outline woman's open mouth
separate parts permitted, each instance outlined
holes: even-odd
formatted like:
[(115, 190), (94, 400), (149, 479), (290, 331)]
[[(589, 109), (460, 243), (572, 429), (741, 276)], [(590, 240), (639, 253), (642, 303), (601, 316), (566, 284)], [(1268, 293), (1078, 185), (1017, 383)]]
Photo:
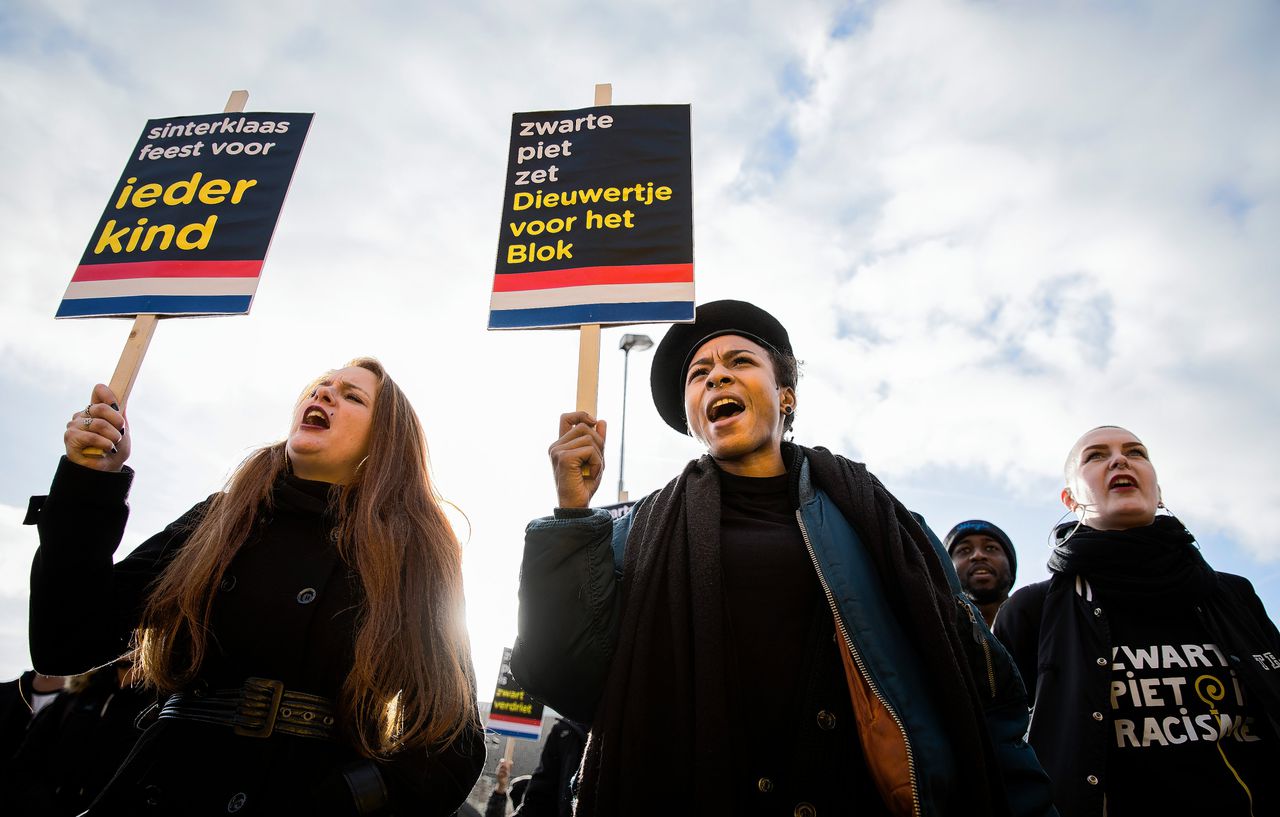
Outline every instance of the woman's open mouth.
[(310, 427), (326, 429), (330, 428), (330, 419), (327, 413), (323, 409), (318, 406), (313, 405), (308, 407), (304, 413), (300, 425), (303, 427)]
[(716, 400), (707, 408), (706, 415), (713, 424), (721, 420), (733, 417), (745, 411), (745, 407), (741, 401), (734, 397), (727, 396)]

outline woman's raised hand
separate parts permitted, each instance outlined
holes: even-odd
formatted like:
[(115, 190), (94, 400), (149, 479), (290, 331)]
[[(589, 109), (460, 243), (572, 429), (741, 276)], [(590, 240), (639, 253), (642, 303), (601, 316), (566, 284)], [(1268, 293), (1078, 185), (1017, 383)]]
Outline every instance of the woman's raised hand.
[[(67, 457), (76, 464), (102, 471), (120, 471), (129, 455), (131, 447), (124, 416), (119, 409), (116, 396), (106, 385), (97, 384), (93, 390), (90, 404), (84, 409), (75, 413), (67, 424), (64, 439)], [(85, 452), (95, 450), (102, 453), (96, 456)]]
[(600, 484), (604, 467), (603, 455), (606, 431), (606, 420), (597, 420), (585, 412), (577, 411), (560, 415), (560, 437), (548, 449), (555, 477), (559, 508), (586, 508)]

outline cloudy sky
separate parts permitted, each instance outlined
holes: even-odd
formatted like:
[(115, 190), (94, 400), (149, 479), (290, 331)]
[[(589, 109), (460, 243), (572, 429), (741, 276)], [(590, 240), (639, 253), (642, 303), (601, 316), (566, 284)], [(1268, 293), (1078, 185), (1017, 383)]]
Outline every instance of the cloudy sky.
[[(248, 450), (282, 436), (296, 391), (313, 375), (361, 353), (379, 356), (411, 396), (427, 428), (437, 486), (461, 511), (470, 625), (483, 698), (515, 629), (515, 595), (523, 525), (555, 502), (545, 451), (574, 398), (577, 335), (562, 331), (486, 333), (511, 112), (588, 107), (595, 82), (612, 82), (616, 104), (691, 103), (693, 114), (696, 272), (699, 302), (733, 296), (763, 304), (785, 321), (805, 366), (795, 438), (861, 459), (941, 534), (965, 517), (988, 517), (1009, 531), (1020, 551), (1020, 584), (1045, 577), (1046, 536), (1060, 515), (1061, 459), (1080, 432), (1104, 422), (1129, 426), (1150, 444), (1168, 505), (1195, 531), (1212, 565), (1251, 577), (1274, 618), (1280, 618), (1280, 497), (1274, 424), (1280, 405), (1280, 105), (1280, 8), (1271, 2), (770, 2), (490, 3), (333, 3), (98, 4), (77, 0), (13, 1), (0, 9), (0, 248), (0, 391), (9, 396), (8, 465), (0, 474), (0, 678), (26, 668), (26, 579), (36, 533), (19, 525), (28, 495), (45, 492), (60, 453), (64, 422), (113, 369), (129, 323), (115, 320), (54, 321), (52, 315), (146, 119), (221, 111), (231, 89), (249, 89), (248, 110), (316, 112), (250, 317), (162, 322), (130, 403), (136, 477), (123, 553), (219, 486)], [(625, 479), (634, 496), (660, 487), (698, 450), (664, 426), (647, 397), (648, 352), (632, 358)], [(616, 490), (624, 331), (662, 334), (659, 325), (604, 330), (599, 414), (612, 420), (603, 502)]]

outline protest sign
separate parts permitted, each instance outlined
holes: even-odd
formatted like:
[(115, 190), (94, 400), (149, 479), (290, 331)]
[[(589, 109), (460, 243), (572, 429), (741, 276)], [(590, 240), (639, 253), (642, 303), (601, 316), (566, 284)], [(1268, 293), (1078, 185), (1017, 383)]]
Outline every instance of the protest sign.
[[(223, 114), (148, 121), (54, 317), (67, 318), (135, 316), (135, 320), (109, 385), (121, 408), (125, 407), (160, 317), (248, 313), (270, 240), (313, 114), (243, 114), (249, 92), (237, 89), (230, 94)], [(84, 448), (84, 455), (103, 456), (101, 449)]]
[(502, 661), (498, 680), (485, 726), (487, 730), (510, 737), (536, 740), (540, 738), (544, 705), (531, 699), (511, 674), (510, 665), (512, 648), (504, 648)]
[(693, 320), (694, 314), (690, 109), (688, 105), (603, 105), (577, 110), (513, 114), (503, 213), (488, 328), (514, 329)]
[(273, 232), (313, 115), (309, 113), (229, 113), (148, 120), (94, 231), (55, 316), (59, 318), (152, 315), (216, 315), (248, 313)]

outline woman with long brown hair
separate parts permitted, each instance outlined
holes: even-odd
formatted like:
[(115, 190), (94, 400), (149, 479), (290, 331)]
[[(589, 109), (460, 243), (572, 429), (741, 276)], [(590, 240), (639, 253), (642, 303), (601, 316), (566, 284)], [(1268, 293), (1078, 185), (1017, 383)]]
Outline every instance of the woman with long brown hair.
[(88, 813), (231, 814), (452, 814), (477, 779), (484, 758), (468, 639), (464, 628), (460, 549), (428, 478), (423, 430), (407, 398), (376, 360), (361, 358), (316, 380), (297, 403), (287, 440), (256, 450), (235, 470), (227, 485), (113, 566), (127, 514), (132, 433), (107, 386), (95, 386), (92, 403), (67, 424), (65, 453), (48, 496), (34, 499), (28, 522), (38, 524), (41, 542), (32, 572), (31, 645), (34, 662), (46, 672), (71, 675), (131, 653), (137, 681), (158, 692), (158, 706), (138, 745)]

